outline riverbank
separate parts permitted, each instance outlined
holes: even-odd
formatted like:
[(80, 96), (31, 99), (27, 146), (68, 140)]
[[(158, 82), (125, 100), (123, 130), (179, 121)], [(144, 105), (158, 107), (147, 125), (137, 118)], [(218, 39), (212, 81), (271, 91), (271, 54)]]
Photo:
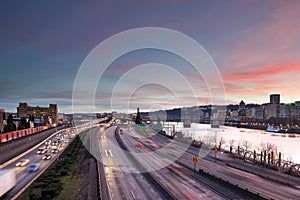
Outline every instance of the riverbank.
[[(266, 131), (268, 127), (267, 125), (255, 125), (243, 124), (237, 123), (235, 124), (225, 123), (224, 126), (227, 126), (239, 128), (244, 128), (256, 130), (262, 130)], [(286, 133), (295, 134), (300, 134), (300, 130), (299, 128), (295, 129), (297, 128), (293, 128), (291, 129), (287, 129)]]

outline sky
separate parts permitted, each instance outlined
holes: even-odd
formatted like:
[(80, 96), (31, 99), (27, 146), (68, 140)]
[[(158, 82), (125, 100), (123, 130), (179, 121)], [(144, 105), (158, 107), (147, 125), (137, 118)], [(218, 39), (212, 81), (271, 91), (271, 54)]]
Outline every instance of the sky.
[[(137, 107), (146, 110), (166, 109), (182, 106), (204, 105), (213, 102), (239, 103), (242, 99), (247, 103), (265, 103), (269, 101), (269, 94), (280, 93), (282, 102), (292, 102), (300, 100), (299, 80), (300, 76), (300, 1), (294, 0), (239, 1), (169, 0), (134, 1), (70, 0), (61, 1), (55, 0), (50, 1), (30, 0), (24, 1), (6, 0), (1, 2), (0, 11), (0, 107), (10, 112), (15, 112), (19, 102), (25, 102), (33, 106), (47, 106), (51, 103), (57, 103), (61, 112), (69, 113), (73, 112), (110, 111), (114, 110), (131, 111)], [(74, 84), (84, 63), (99, 44), (109, 38), (124, 31), (145, 27), (159, 27), (177, 31), (193, 39), (202, 46), (210, 59), (211, 66), (215, 64), (221, 77), (226, 97), (210, 94), (212, 87), (208, 87), (207, 82), (216, 83), (219, 76), (202, 75), (196, 71), (190, 63), (174, 53), (155, 49), (141, 49), (121, 55), (105, 68), (105, 72), (101, 74), (90, 72), (87, 76), (77, 104), (72, 106), (74, 94)], [(114, 44), (115, 50), (138, 43), (142, 36), (134, 40)], [(96, 53), (98, 61), (114, 53), (113, 49), (104, 49)], [(96, 74), (99, 79), (96, 86), (90, 86), (89, 78)], [(96, 87), (94, 96), (85, 93), (84, 86), (87, 90)], [(153, 33), (143, 34), (143, 38), (154, 38)], [(199, 54), (186, 48), (185, 51), (194, 56)], [(163, 38), (160, 43), (165, 45)], [(202, 69), (209, 67), (204, 64)]]

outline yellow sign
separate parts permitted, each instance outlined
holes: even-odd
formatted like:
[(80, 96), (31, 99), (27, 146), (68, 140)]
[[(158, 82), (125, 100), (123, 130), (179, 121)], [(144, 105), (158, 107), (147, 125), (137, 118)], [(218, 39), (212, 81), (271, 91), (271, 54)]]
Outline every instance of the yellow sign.
[(216, 149), (214, 149), (214, 154), (218, 154), (218, 150)]
[(195, 164), (198, 160), (198, 157), (194, 156), (192, 160)]

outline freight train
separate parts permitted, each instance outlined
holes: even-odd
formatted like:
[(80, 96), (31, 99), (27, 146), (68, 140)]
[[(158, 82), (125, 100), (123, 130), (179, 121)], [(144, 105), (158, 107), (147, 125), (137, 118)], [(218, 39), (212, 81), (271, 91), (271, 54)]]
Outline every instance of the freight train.
[(4, 143), (13, 140), (23, 137), (28, 136), (26, 135), (31, 135), (42, 131), (48, 129), (48, 126), (40, 126), (38, 127), (25, 129), (11, 132), (0, 134), (0, 143)]

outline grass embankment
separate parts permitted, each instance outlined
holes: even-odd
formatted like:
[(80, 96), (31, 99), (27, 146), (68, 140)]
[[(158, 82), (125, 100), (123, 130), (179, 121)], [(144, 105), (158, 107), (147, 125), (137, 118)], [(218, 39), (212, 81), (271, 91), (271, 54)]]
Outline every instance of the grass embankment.
[(144, 127), (136, 127), (135, 130), (136, 128), (137, 132), (145, 137), (149, 137), (149, 134), (146, 132)]
[(74, 140), (60, 156), (58, 160), (53, 163), (39, 178), (35, 181), (31, 185), (17, 200), (35, 200), (60, 199), (74, 199), (78, 200), (83, 199), (87, 199), (88, 188), (89, 182), (89, 165), (91, 156), (90, 155), (83, 145), (79, 137), (77, 135)]
[(153, 131), (157, 133), (158, 132), (162, 130), (162, 125), (160, 124), (150, 124), (150, 127)]

